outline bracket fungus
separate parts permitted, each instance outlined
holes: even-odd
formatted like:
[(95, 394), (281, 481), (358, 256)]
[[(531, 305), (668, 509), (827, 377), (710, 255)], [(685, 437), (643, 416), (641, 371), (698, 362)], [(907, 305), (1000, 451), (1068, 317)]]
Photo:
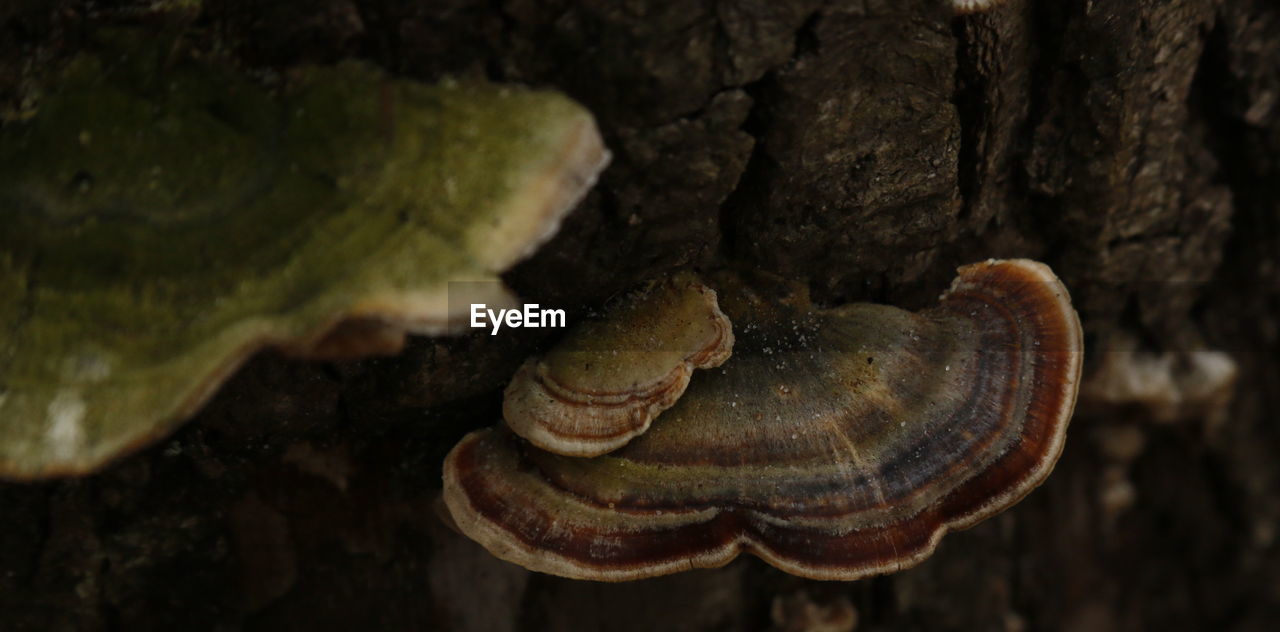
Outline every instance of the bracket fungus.
[(393, 78), (357, 62), (294, 71), (281, 94), (273, 95), (229, 71), (189, 61), (143, 67), (141, 54), (110, 62), (89, 56), (74, 60), (46, 90), (35, 117), (0, 129), (0, 475), (19, 478), (82, 473), (162, 435), (197, 408), (250, 353), (270, 344), (304, 355), (383, 351), (399, 346), (406, 332), (437, 333), (465, 318), (466, 302), (451, 294), (451, 282), (491, 305), (514, 300), (496, 276), (550, 237), (608, 160), (592, 115), (556, 92), (452, 81), (434, 86)]
[(615, 305), (603, 318), (587, 321), (576, 327), (547, 355), (529, 359), (520, 368), (504, 393), (504, 420), (512, 430), (544, 450), (571, 456), (595, 456), (614, 450), (647, 430), (653, 418), (669, 407), (684, 393), (694, 369), (720, 366), (730, 355), (734, 339), (731, 324), (718, 307), (716, 293), (687, 272), (653, 284)]
[(852, 304), (830, 309), (765, 310), (770, 316), (756, 321), (724, 304), (737, 329), (735, 353), (720, 369), (696, 374), (683, 398), (659, 417), (648, 432), (613, 453), (585, 460), (541, 451), (499, 427), (470, 433), (449, 453), (444, 466), (444, 500), (459, 528), (499, 557), (538, 571), (582, 579), (620, 581), (725, 564), (745, 550), (790, 573), (818, 579), (850, 580), (909, 567), (928, 557), (947, 530), (967, 527), (1012, 505), (1047, 477), (1060, 453), (1075, 402), (1082, 358), (1080, 325), (1065, 288), (1045, 265), (1024, 259), (966, 265), (936, 306), (916, 314), (885, 305)]

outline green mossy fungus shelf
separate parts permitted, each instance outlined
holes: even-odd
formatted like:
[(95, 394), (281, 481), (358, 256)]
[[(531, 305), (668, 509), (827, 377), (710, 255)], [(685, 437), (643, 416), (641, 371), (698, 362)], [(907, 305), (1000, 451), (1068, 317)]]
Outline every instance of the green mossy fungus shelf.
[(551, 236), (609, 159), (588, 111), (555, 92), (459, 81), (428, 85), (389, 77), (368, 65), (350, 63), (292, 71), (281, 94), (273, 95), (225, 69), (192, 62), (150, 68), (124, 55), (112, 63), (92, 56), (75, 59), (45, 87), (36, 115), (0, 128), (0, 476), (23, 479), (85, 473), (165, 435), (196, 410), (247, 357), (264, 346), (281, 347), (303, 356), (394, 349), (407, 333), (439, 333), (463, 318), (470, 301), (509, 304), (513, 299), (496, 276)]

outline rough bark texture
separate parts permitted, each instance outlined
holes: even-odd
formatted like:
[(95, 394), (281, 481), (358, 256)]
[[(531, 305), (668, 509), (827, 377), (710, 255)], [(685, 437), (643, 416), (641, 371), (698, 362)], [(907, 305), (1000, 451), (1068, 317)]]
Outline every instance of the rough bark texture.
[[(23, 83), (76, 51), (96, 26), (138, 21), (269, 79), (292, 64), (361, 57), (420, 80), (460, 74), (559, 87), (596, 112), (616, 161), (552, 243), (508, 276), (524, 298), (582, 313), (636, 282), (678, 266), (732, 260), (806, 280), (820, 301), (876, 300), (917, 308), (937, 295), (959, 264), (991, 257), (1027, 256), (1049, 262), (1071, 289), (1087, 333), (1090, 372), (1125, 338), (1154, 353), (1202, 348), (1226, 349), (1241, 367), (1235, 398), (1227, 410), (1195, 412), (1159, 425), (1142, 406), (1082, 406), (1055, 474), (1019, 506), (971, 530), (946, 537), (936, 556), (912, 570), (866, 582), (823, 584), (789, 577), (751, 558), (726, 567), (621, 585), (590, 584), (531, 574), (496, 559), (441, 525), (434, 514), (443, 455), (464, 432), (497, 421), (503, 384), (525, 356), (549, 342), (544, 332), (417, 341), (398, 357), (345, 364), (302, 363), (264, 353), (224, 387), (213, 403), (173, 438), (86, 479), (0, 486), (0, 630), (204, 629), (755, 630), (802, 625), (795, 612), (857, 612), (858, 629), (1271, 629), (1280, 612), (1280, 466), (1280, 364), (1280, 45), (1280, 6), (1271, 0), (1010, 0), (994, 12), (953, 19), (943, 3), (923, 0), (439, 0), (205, 1), (201, 9), (154, 12), (147, 2), (16, 1), (0, 4), (0, 100), (8, 113), (23, 109)], [(778, 597), (813, 601), (812, 608), (770, 607)]]

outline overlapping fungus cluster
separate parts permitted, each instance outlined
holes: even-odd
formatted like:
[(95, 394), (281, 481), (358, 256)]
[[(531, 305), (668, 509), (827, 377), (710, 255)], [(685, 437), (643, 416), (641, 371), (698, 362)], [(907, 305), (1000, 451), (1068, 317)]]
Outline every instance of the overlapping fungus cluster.
[[(783, 302), (752, 294), (742, 283), (729, 282), (724, 311), (738, 329), (731, 357), (724, 359), (732, 340), (713, 293), (694, 281), (665, 282), (601, 322), (582, 327), (546, 357), (529, 360), (508, 389), (504, 412), (509, 426), (480, 430), (465, 437), (446, 458), (444, 500), (459, 529), (498, 556), (534, 570), (576, 578), (619, 581), (724, 564), (746, 550), (797, 576), (848, 580), (905, 568), (927, 558), (947, 530), (967, 527), (1010, 506), (1044, 480), (1058, 458), (1075, 401), (1082, 357), (1081, 329), (1065, 288), (1045, 265), (1024, 259), (966, 265), (936, 306), (918, 313), (876, 304), (853, 304), (827, 309), (813, 307), (802, 295)], [(622, 350), (610, 345), (648, 340), (650, 330), (674, 347), (645, 342)], [(672, 320), (639, 311), (671, 308)], [(690, 366), (714, 366), (722, 366), (688, 377)], [(599, 334), (603, 344), (587, 344), (582, 337)]]

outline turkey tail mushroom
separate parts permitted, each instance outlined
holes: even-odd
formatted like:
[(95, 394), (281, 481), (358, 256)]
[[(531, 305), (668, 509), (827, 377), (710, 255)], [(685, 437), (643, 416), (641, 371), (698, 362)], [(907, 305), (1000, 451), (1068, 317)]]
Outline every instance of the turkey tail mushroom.
[(753, 323), (749, 314), (728, 313), (738, 329), (734, 354), (720, 369), (696, 374), (684, 396), (643, 434), (613, 453), (585, 460), (542, 451), (499, 427), (468, 434), (449, 454), (444, 464), (444, 499), (459, 528), (497, 556), (537, 571), (581, 579), (621, 581), (725, 564), (745, 550), (788, 572), (815, 579), (848, 580), (905, 569), (927, 558), (948, 530), (968, 527), (1011, 506), (1045, 479), (1059, 456), (1076, 399), (1082, 359), (1082, 331), (1066, 290), (1046, 265), (1024, 259), (966, 265), (936, 306), (916, 314), (885, 305), (853, 304), (831, 309), (770, 307), (764, 320)]

